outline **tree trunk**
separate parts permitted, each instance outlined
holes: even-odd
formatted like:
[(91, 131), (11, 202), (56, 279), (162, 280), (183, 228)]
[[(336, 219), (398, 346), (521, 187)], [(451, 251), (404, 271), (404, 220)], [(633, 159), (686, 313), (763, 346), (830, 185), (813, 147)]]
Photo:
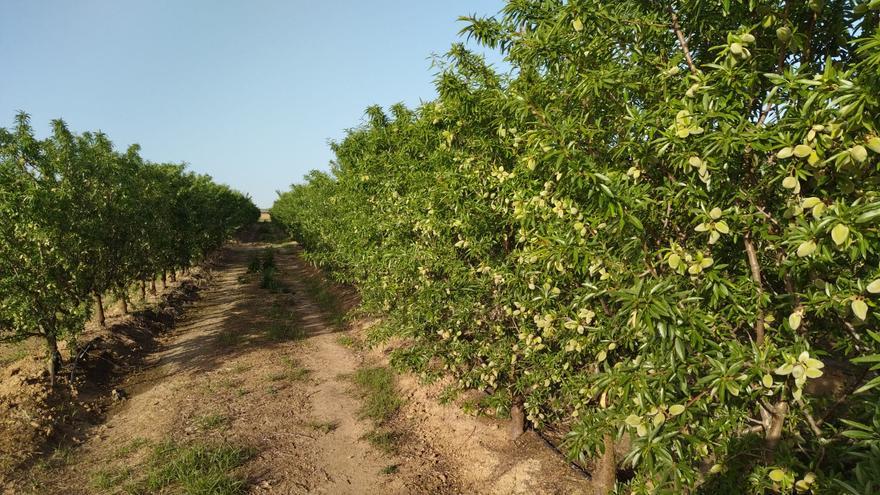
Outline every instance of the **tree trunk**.
[(96, 294), (95, 297), (97, 308), (98, 323), (101, 327), (105, 327), (106, 325), (103, 301), (101, 294)]
[(120, 299), (122, 312), (127, 315), (128, 313), (127, 294), (123, 293), (120, 293)]
[(177, 282), (177, 274), (175, 269), (173, 267), (170, 272), (171, 281), (173, 282)]
[(47, 350), (47, 367), (50, 377), (50, 383), (53, 387), (55, 383), (55, 378), (60, 368), (61, 362), (61, 356), (57, 346), (57, 340), (55, 334), (50, 332), (46, 332), (45, 335)]
[(141, 280), (140, 288), (141, 296), (141, 301), (146, 301), (146, 282), (143, 280)]
[(605, 434), (603, 438), (603, 443), (604, 451), (596, 466), (595, 470), (592, 474), (595, 495), (607, 495), (612, 493), (615, 487), (617, 472), (617, 465), (615, 453), (615, 446), (614, 439), (612, 434)]
[(166, 289), (167, 287), (167, 271), (163, 269), (162, 273), (162, 277), (161, 277), (163, 289)]
[(150, 286), (150, 290), (151, 294), (155, 296), (157, 293), (157, 291), (155, 277), (154, 275), (151, 279)]
[(523, 434), (525, 430), (525, 415), (521, 404), (517, 402), (511, 408), (510, 415), (511, 417), (509, 427), (509, 434), (511, 439), (515, 440)]

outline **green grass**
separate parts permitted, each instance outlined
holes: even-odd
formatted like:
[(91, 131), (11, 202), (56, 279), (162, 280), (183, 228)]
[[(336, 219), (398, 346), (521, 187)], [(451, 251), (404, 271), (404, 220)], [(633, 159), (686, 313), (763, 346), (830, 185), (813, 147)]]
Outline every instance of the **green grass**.
[(364, 368), (356, 371), (352, 378), (353, 382), (359, 387), (364, 403), (360, 412), (362, 417), (371, 419), (377, 423), (382, 423), (392, 418), (401, 406), (402, 402), (398, 396), (395, 388), (393, 372), (386, 367), (374, 367), (372, 368)]
[(241, 334), (233, 330), (224, 330), (218, 334), (217, 338), (218, 344), (222, 347), (226, 348), (233, 347), (238, 345), (242, 342), (243, 338)]
[(400, 433), (390, 430), (382, 428), (375, 429), (366, 434), (363, 438), (367, 440), (374, 447), (386, 453), (391, 454), (396, 452), (398, 443), (401, 437)]
[(237, 495), (246, 492), (246, 479), (234, 472), (238, 468), (248, 461), (254, 454), (253, 450), (229, 444), (196, 444), (184, 445), (170, 441), (156, 447), (151, 458), (148, 473), (143, 483), (146, 493), (153, 493), (171, 487), (175, 488), (174, 492), (189, 495)]
[(314, 430), (322, 432), (326, 434), (336, 430), (338, 427), (338, 423), (334, 421), (323, 422), (317, 421), (312, 421), (305, 424)]
[(125, 457), (139, 450), (150, 443), (148, 439), (141, 437), (136, 437), (126, 444), (119, 447), (114, 451), (113, 456), (117, 458)]
[(49, 471), (66, 466), (66, 465), (71, 463), (74, 458), (74, 448), (71, 446), (61, 446), (52, 451), (49, 456), (39, 459), (35, 464), (35, 468), (41, 471)]
[(271, 320), (266, 329), (267, 336), (272, 340), (279, 341), (297, 340), (305, 337), (305, 330), (300, 326), (298, 315), (291, 310), (276, 301), (272, 306), (267, 315)]
[(395, 464), (393, 464), (385, 467), (381, 470), (381, 474), (387, 475), (391, 475), (397, 473), (399, 470), (399, 466)]
[(394, 374), (388, 367), (374, 367), (358, 369), (351, 378), (358, 387), (363, 403), (359, 413), (362, 418), (370, 418), (377, 427), (362, 437), (376, 448), (387, 453), (394, 453), (397, 449), (401, 434), (384, 426), (398, 411), (402, 403), (397, 393), (394, 381)]
[(245, 372), (251, 369), (253, 367), (252, 366), (239, 363), (232, 367), (231, 370), (233, 373), (238, 374)]
[(24, 342), (20, 342), (18, 343), (12, 344), (8, 350), (4, 349), (0, 355), (0, 366), (5, 366), (15, 362), (27, 356), (29, 352)]
[(269, 339), (275, 341), (285, 341), (302, 339), (305, 335), (304, 331), (296, 322), (292, 321), (277, 320), (270, 323), (266, 329), (266, 333)]
[(216, 413), (212, 413), (195, 418), (194, 424), (197, 428), (203, 431), (207, 431), (216, 429), (227, 426), (229, 422), (229, 418), (224, 415)]
[(282, 360), (284, 367), (283, 371), (272, 373), (266, 377), (270, 381), (283, 381), (281, 380), (297, 381), (306, 380), (311, 373), (311, 370), (301, 367), (297, 361), (285, 355)]
[(310, 375), (311, 371), (304, 368), (296, 368), (294, 369), (290, 369), (279, 372), (269, 374), (267, 377), (268, 380), (273, 382), (278, 381), (301, 381), (306, 379)]
[[(105, 491), (121, 487), (131, 480), (133, 472), (131, 468), (126, 467), (122, 468), (104, 468), (94, 473), (91, 477), (90, 483), (94, 489)], [(130, 492), (133, 490), (125, 490)]]
[(341, 345), (352, 349), (359, 350), (363, 350), (363, 343), (358, 339), (350, 335), (341, 335), (336, 341)]

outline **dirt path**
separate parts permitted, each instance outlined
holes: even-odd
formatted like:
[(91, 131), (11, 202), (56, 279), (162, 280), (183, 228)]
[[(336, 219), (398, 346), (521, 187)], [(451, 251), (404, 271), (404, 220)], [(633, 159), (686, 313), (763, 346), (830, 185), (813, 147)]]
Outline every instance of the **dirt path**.
[(377, 426), (360, 414), (363, 402), (355, 390), (350, 376), (365, 365), (384, 364), (381, 352), (356, 351), (342, 344), (340, 336), (359, 332), (358, 325), (344, 333), (327, 312), (327, 293), (315, 294), (314, 272), (297, 258), (295, 246), (288, 244), (274, 248), (278, 277), (268, 283), (257, 273), (248, 273), (247, 266), (270, 246), (245, 242), (226, 247), (211, 283), (147, 362), (147, 367), (127, 378), (122, 387), (128, 397), (112, 408), (104, 423), (88, 432), (78, 447), (65, 451), (55, 465), (35, 467), (29, 482), (20, 487), (22, 492), (69, 494), (118, 493), (229, 493), (216, 486), (190, 488), (186, 479), (170, 480), (161, 463), (182, 457), (188, 446), (235, 448), (248, 452), (236, 463), (228, 465), (218, 476), (236, 472), (245, 492), (289, 494), (440, 493), (587, 493), (585, 482), (530, 435), (509, 446), (502, 427), (493, 422), (468, 416), (456, 407), (437, 404), (438, 391), (421, 386), (411, 377), (401, 377), (397, 383), (404, 396), (400, 410), (387, 427), (395, 430), (396, 445), (391, 449), (365, 439)]

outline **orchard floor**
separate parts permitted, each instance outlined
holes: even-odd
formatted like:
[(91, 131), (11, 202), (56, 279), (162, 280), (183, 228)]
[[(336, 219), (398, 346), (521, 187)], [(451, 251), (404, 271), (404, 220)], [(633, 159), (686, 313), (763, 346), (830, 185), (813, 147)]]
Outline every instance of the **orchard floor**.
[[(320, 288), (320, 276), (298, 257), (298, 248), (292, 243), (241, 242), (225, 247), (209, 284), (141, 367), (120, 384), (127, 397), (111, 406), (103, 422), (84, 431), (80, 443), (56, 453), (51, 469), (33, 467), (9, 493), (67, 494), (158, 493), (393, 494), (590, 494), (590, 483), (530, 432), (514, 442), (507, 439), (505, 423), (469, 415), (455, 404), (440, 405), (441, 385), (423, 385), (410, 375), (398, 375), (395, 380), (401, 405), (395, 416), (379, 428), (387, 436), (369, 439), (377, 424), (362, 415), (363, 399), (350, 376), (358, 370), (386, 365), (385, 353), (359, 346), (364, 321), (342, 326), (332, 312), (334, 291)], [(274, 250), (280, 284), (273, 290), (261, 287), (260, 273), (247, 273), (250, 261), (270, 247)], [(202, 470), (215, 471), (204, 479), (185, 478), (194, 461)], [(188, 461), (180, 456), (200, 450), (217, 454), (194, 455)], [(219, 452), (245, 452), (231, 461)]]

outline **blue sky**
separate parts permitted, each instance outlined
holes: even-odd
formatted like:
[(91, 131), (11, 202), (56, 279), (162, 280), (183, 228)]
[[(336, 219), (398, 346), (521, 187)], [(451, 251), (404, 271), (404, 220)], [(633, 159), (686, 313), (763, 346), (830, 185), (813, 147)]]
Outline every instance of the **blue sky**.
[(463, 24), (455, 21), (460, 14), (496, 14), (505, 3), (501, 0), (364, 0), (360, 1), (176, 0), (0, 0), (0, 53), (4, 54), (0, 79), (0, 127), (9, 127), (18, 109), (30, 113), (38, 133), (45, 136), (52, 118), (63, 118), (74, 131), (104, 130), (120, 150), (137, 141), (146, 160), (188, 162), (193, 169), (250, 194), (260, 206), (270, 206), (278, 189), (285, 189), (313, 168), (326, 169), (332, 154), (326, 144), (361, 122), (364, 109), (373, 103), (387, 106), (400, 101), (412, 106), (435, 97), (430, 54), (443, 54), (455, 40)]

